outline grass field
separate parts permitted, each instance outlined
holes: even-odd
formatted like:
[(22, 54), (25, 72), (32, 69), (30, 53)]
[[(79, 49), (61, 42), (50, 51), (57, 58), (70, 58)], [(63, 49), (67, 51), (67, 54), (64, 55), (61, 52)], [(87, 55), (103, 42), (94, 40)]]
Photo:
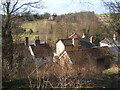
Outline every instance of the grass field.
[(29, 42), (34, 42), (36, 36), (37, 36), (39, 35), (31, 34), (22, 34), (20, 35), (14, 35), (13, 38), (14, 42), (19, 42), (17, 43), (22, 42), (24, 42), (25, 38), (25, 37), (29, 37)]
[(38, 32), (45, 30), (45, 29), (50, 27), (49, 26), (51, 23), (52, 25), (56, 23), (53, 21), (43, 20), (40, 20), (36, 21), (26, 22), (21, 25), (21, 27), (26, 29), (27, 32), (30, 28), (31, 30), (32, 28), (33, 32), (40, 31)]

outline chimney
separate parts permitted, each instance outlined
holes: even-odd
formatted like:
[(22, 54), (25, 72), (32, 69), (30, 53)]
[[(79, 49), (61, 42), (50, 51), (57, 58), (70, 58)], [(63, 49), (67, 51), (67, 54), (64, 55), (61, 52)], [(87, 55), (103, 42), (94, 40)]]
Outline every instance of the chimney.
[(37, 36), (35, 42), (36, 47), (38, 45), (40, 45), (40, 41), (39, 36)]
[(115, 42), (116, 38), (116, 35), (114, 33), (113, 35), (113, 39)]
[(90, 43), (93, 43), (93, 36), (91, 36), (90, 39)]
[(82, 38), (85, 38), (85, 34), (83, 32)]
[(25, 37), (25, 45), (28, 46), (29, 42), (29, 38), (27, 37)]
[(78, 47), (79, 46), (78, 42), (78, 38), (72, 38), (72, 43), (74, 47)]

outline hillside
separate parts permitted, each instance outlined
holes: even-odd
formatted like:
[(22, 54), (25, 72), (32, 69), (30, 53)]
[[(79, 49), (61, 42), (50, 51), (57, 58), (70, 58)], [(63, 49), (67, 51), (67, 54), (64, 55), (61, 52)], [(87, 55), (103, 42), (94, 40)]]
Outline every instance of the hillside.
[(47, 19), (45, 19), (34, 21), (26, 22), (21, 25), (21, 27), (25, 29), (27, 31), (25, 32), (30, 32), (32, 29), (32, 33), (29, 34), (32, 34), (39, 35), (41, 40), (46, 41), (50, 43), (54, 43), (55, 45), (55, 43), (58, 39), (65, 38), (66, 38), (69, 33), (75, 32), (79, 34), (81, 37), (82, 33), (86, 33), (89, 38), (92, 35), (97, 35), (102, 34), (103, 30), (101, 27), (102, 25), (99, 21), (94, 12), (81, 12), (79, 13), (74, 13), (62, 15), (56, 17), (56, 19), (51, 21)]

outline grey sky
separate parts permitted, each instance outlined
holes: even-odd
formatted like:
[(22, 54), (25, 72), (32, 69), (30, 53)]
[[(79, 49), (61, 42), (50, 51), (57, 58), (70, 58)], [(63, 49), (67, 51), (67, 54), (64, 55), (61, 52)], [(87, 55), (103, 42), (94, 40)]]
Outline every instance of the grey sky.
[[(80, 0), (43, 0), (45, 6), (48, 6), (42, 10), (41, 11), (40, 13), (48, 12), (52, 14), (55, 13), (60, 14), (71, 13), (83, 11), (93, 11), (98, 14), (105, 13), (106, 11), (101, 2), (101, 0), (81, 0), (82, 3), (80, 3)], [(88, 2), (89, 2), (89, 4), (85, 3)], [(105, 0), (108, 1), (110, 0)]]
[[(71, 13), (83, 11), (93, 11), (97, 14), (99, 14), (106, 13), (105, 6), (104, 8), (101, 2), (101, 0), (42, 0), (42, 3), (45, 7), (46, 5), (46, 8), (38, 10), (37, 9), (37, 13), (42, 14), (46, 12), (53, 14), (54, 13), (58, 14), (58, 15), (67, 13)], [(22, 0), (19, 2), (24, 3), (22, 2), (32, 1), (36, 1), (34, 0)], [(109, 0), (103, 0), (106, 1), (111, 1)], [(82, 3), (79, 2), (81, 1)], [(88, 2), (90, 3), (85, 3)], [(35, 11), (34, 9), (33, 11)]]

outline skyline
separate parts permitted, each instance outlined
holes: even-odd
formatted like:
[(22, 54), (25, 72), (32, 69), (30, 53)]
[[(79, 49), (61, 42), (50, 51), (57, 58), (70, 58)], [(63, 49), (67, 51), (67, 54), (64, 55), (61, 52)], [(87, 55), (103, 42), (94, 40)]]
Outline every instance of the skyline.
[[(93, 11), (97, 14), (103, 14), (107, 12), (107, 11), (103, 5), (101, 1), (102, 0), (82, 0), (80, 4), (80, 0), (61, 0), (57, 2), (54, 1), (56, 0), (43, 0), (43, 4), (47, 7), (41, 10), (40, 11), (39, 13), (41, 14), (42, 12), (42, 14), (46, 12), (51, 13), (51, 14), (55, 13), (59, 15), (63, 14), (72, 13), (84, 11)], [(110, 0), (105, 0), (108, 1)]]
[[(30, 10), (31, 11), (35, 13), (42, 14), (46, 13), (47, 12), (51, 14), (57, 13), (56, 14), (58, 15), (72, 13), (84, 11), (94, 11), (96, 15), (97, 14), (103, 14), (108, 12), (105, 8), (102, 2), (102, 0), (42, 0), (42, 5), (43, 5), (46, 7), (42, 9), (31, 9), (31, 7), (28, 11)], [(28, 1), (20, 2), (19, 3), (17, 6), (19, 6), (23, 3), (31, 1), (30, 2), (34, 1), (33, 2), (35, 1), (33, 0), (26, 0)], [(107, 1), (112, 1), (110, 0), (104, 0)], [(0, 13), (3, 13), (1, 10)], [(1, 0), (0, 2), (1, 4)]]

